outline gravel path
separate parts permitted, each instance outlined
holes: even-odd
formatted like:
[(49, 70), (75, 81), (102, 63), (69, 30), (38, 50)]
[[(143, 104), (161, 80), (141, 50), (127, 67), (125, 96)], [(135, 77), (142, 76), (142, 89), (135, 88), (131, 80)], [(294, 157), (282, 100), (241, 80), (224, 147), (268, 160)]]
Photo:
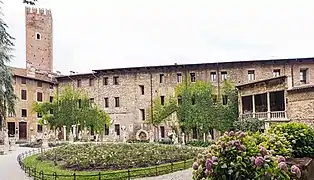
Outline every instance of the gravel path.
[(27, 177), (23, 171), (21, 169), (17, 161), (17, 157), (19, 154), (24, 152), (30, 150), (30, 148), (18, 147), (17, 146), (14, 150), (5, 155), (0, 155), (0, 179), (3, 180), (31, 180), (32, 178)]
[(140, 178), (135, 180), (192, 180), (192, 169), (186, 169), (188, 170), (179, 171), (169, 174), (162, 175), (160, 176), (152, 177)]

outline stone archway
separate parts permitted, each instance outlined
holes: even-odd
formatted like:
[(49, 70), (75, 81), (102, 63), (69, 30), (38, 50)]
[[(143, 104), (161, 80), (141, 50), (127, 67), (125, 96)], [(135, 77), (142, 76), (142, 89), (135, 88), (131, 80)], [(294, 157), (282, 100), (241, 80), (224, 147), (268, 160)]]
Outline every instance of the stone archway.
[(139, 140), (148, 140), (149, 138), (148, 132), (142, 129), (138, 130), (140, 131), (137, 131), (136, 135), (136, 139)]

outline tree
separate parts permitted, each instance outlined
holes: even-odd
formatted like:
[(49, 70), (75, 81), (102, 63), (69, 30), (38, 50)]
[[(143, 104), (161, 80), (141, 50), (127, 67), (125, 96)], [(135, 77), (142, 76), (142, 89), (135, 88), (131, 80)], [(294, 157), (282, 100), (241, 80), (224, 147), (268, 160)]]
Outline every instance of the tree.
[[(86, 127), (90, 130), (94, 129), (93, 130), (97, 133), (103, 133), (105, 125), (109, 125), (110, 118), (108, 114), (99, 108), (94, 104), (92, 104), (87, 96), (83, 91), (75, 90), (71, 87), (67, 85), (60, 93), (56, 95), (53, 102), (38, 103), (34, 103), (33, 110), (34, 112), (42, 114), (42, 118), (41, 122), (46, 121), (51, 127), (55, 129), (64, 126), (70, 127), (72, 125), (76, 125), (80, 124), (82, 127)], [(67, 127), (67, 131), (71, 130)]]
[(2, 20), (4, 19), (0, 18), (0, 131), (5, 124), (5, 121), (7, 113), (15, 113), (14, 109), (16, 97), (14, 93), (13, 82), (12, 74), (9, 67), (5, 64), (9, 62), (13, 56), (11, 54), (12, 49), (13, 51), (14, 43), (12, 42), (14, 39), (7, 31), (8, 25)]

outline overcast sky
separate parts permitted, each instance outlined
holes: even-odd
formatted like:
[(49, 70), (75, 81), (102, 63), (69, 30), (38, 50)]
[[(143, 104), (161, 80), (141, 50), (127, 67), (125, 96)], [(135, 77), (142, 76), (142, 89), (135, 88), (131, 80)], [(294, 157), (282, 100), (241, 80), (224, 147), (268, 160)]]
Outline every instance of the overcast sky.
[[(54, 71), (58, 70), (65, 74), (72, 70), (79, 72), (88, 72), (95, 69), (158, 65), (192, 63), (200, 63), (226, 61), (295, 57), (314, 57), (314, 2), (309, 1), (279, 0), (236, 0), (137, 0), (39, 0), (36, 6), (48, 8), (52, 10), (54, 25)], [(25, 67), (25, 26), (24, 5), (21, 0), (3, 0), (4, 19), (10, 27), (9, 31), (16, 39), (15, 58), (10, 64), (19, 67)]]

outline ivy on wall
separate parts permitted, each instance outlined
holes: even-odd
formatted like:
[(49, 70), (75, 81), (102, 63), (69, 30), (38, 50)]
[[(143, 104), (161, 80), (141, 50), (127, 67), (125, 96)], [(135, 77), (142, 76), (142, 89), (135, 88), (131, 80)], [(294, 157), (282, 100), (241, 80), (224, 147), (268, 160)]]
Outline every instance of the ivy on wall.
[[(238, 96), (234, 85), (227, 81), (223, 82), (219, 95), (217, 97), (218, 91), (212, 84), (201, 81), (197, 81), (192, 83), (184, 81), (176, 86), (174, 96), (169, 95), (164, 105), (162, 105), (160, 99), (156, 98), (153, 103), (153, 109), (148, 109), (150, 123), (156, 126), (167, 120), (167, 119), (171, 114), (176, 112), (178, 122), (182, 130), (189, 133), (193, 128), (197, 129), (198, 133), (208, 133), (212, 129), (216, 129), (220, 131), (225, 131), (233, 127), (233, 122), (238, 119)], [(225, 97), (225, 104), (222, 103), (223, 97)]]

